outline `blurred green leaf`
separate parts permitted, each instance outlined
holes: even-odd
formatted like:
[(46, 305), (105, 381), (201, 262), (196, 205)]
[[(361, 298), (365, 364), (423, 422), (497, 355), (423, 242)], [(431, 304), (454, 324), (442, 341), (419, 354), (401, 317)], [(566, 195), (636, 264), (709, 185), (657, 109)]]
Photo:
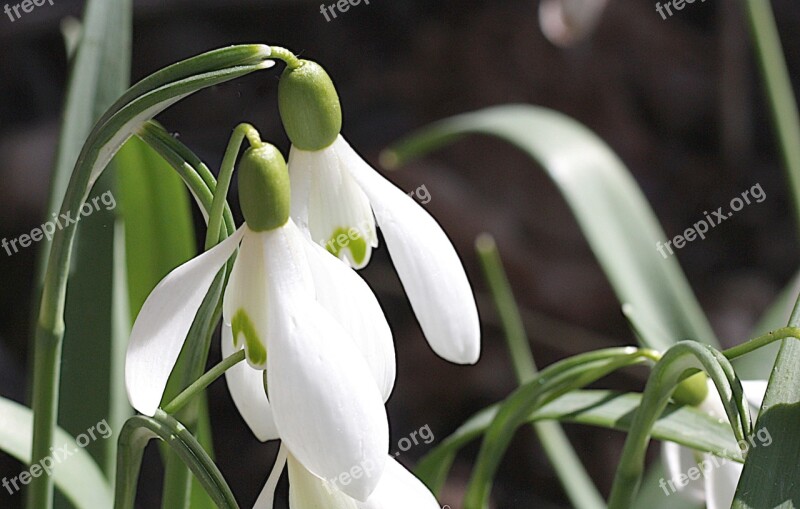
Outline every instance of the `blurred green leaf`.
[[(55, 448), (60, 451), (66, 446), (71, 455), (59, 462), (53, 461), (53, 479), (57, 487), (77, 509), (111, 508), (113, 503), (112, 492), (103, 473), (85, 449), (78, 447), (73, 437), (59, 427), (56, 431)], [(27, 465), (31, 460), (32, 424), (32, 410), (15, 402), (0, 397), (0, 449)], [(116, 440), (115, 435), (105, 440)], [(4, 497), (7, 488), (2, 488)], [(62, 457), (64, 452), (58, 452)]]
[[(632, 423), (634, 414), (641, 402), (641, 394), (633, 393), (626, 394), (603, 390), (583, 390), (566, 394), (527, 415), (526, 422), (553, 420), (582, 424), (623, 431), (627, 431)], [(734, 451), (739, 451), (736, 441), (729, 426), (692, 407), (669, 405), (656, 421), (652, 431), (655, 439), (672, 441), (694, 449), (713, 453), (730, 460), (741, 462), (742, 458)], [(461, 448), (484, 434), (495, 417), (499, 408), (497, 403), (483, 410), (468, 420), (423, 458), (415, 470), (416, 474), (435, 492), (439, 492), (444, 483), (455, 456)]]
[(170, 271), (197, 254), (188, 192), (180, 178), (163, 158), (138, 137), (132, 137), (120, 150), (116, 158), (119, 184), (119, 198), (122, 212), (125, 217), (125, 239), (130, 308), (130, 317), (136, 317), (147, 296)]
[(668, 240), (641, 191), (622, 162), (604, 142), (584, 126), (569, 117), (548, 109), (526, 105), (511, 105), (491, 108), (446, 119), (425, 128), (398, 142), (382, 158), (387, 165), (394, 166), (453, 142), (468, 134), (477, 133), (498, 137), (516, 146), (540, 164), (562, 193), (621, 302), (635, 305), (645, 324), (652, 326), (655, 331), (649, 337), (659, 338), (646, 345), (663, 351), (676, 342), (685, 339), (694, 339), (714, 345), (718, 343), (675, 257), (663, 258), (656, 249), (657, 243)]

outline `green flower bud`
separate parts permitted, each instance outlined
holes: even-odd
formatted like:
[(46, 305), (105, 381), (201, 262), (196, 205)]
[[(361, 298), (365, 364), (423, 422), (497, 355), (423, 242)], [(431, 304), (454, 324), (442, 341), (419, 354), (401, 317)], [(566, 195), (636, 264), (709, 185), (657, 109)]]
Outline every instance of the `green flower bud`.
[(239, 200), (245, 220), (249, 228), (254, 231), (269, 231), (284, 225), (288, 220), (290, 212), (290, 183), (285, 159), (277, 148), (270, 144), (266, 143), (246, 149), (240, 161), (238, 173), (239, 191)]
[(308, 151), (318, 151), (330, 146), (336, 139), (341, 131), (342, 121), (341, 107), (338, 95), (332, 81), (324, 69), (313, 61), (301, 60), (297, 67), (287, 67), (283, 73), (279, 82), (278, 93), (279, 110), (284, 127), (293, 145), (300, 149)]
[(672, 398), (676, 403), (694, 406), (697, 406), (705, 400), (708, 395), (707, 377), (704, 372), (700, 372), (687, 378), (680, 382), (676, 389), (673, 393)]

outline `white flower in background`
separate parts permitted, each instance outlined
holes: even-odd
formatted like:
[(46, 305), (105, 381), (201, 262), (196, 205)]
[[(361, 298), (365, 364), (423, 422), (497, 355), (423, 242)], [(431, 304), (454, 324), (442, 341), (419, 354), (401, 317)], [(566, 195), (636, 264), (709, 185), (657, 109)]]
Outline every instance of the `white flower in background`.
[[(672, 442), (665, 442), (662, 446), (662, 456), (667, 472), (667, 479), (672, 480), (678, 494), (698, 503), (705, 502), (708, 509), (727, 509), (731, 507), (743, 466), (733, 461), (714, 458), (709, 453), (700, 453), (692, 449), (681, 446)], [(718, 419), (728, 421), (724, 406), (712, 381), (708, 379), (708, 396), (697, 408)], [(759, 380), (757, 381), (743, 381), (742, 386), (746, 398), (753, 410), (757, 412), (762, 403), (767, 385), (767, 381)], [(675, 482), (682, 475), (685, 479), (688, 471), (704, 461), (707, 467), (701, 470), (704, 474), (695, 480), (689, 480), (687, 484), (681, 487)], [(668, 494), (672, 494), (664, 488)]]
[(608, 0), (541, 0), (539, 7), (539, 19), (541, 30), (550, 42), (558, 46), (565, 47), (572, 46), (590, 35), (597, 26), (604, 11)]
[(249, 363), (236, 365), (228, 374), (229, 386), (238, 408), (258, 437), (263, 439), (280, 437), (294, 458), (315, 475), (330, 479), (358, 464), (373, 464), (375, 475), (358, 478), (341, 489), (356, 499), (365, 500), (376, 487), (386, 463), (388, 448), (388, 423), (383, 402), (394, 384), (395, 368), (392, 334), (375, 298), (363, 280), (305, 237), (289, 218), (289, 184), (285, 162), (276, 148), (266, 144), (246, 150), (239, 167), (240, 202), (247, 223), (225, 241), (172, 271), (150, 294), (134, 324), (126, 359), (126, 385), (131, 403), (141, 413), (153, 416), (160, 402), (168, 379), (196, 313), (215, 276), (237, 248), (241, 246), (223, 298), (223, 351), (226, 356), (244, 347)]
[(284, 126), (293, 144), (289, 159), (289, 169), (292, 182), (292, 216), (298, 226), (309, 233), (311, 238), (354, 268), (364, 267), (369, 261), (372, 248), (378, 245), (376, 225), (382, 230), (390, 256), (426, 338), (434, 351), (443, 358), (459, 364), (474, 364), (480, 356), (480, 330), (476, 304), (463, 266), (451, 242), (434, 218), (410, 197), (378, 173), (355, 152), (340, 134), (341, 112), (337, 93), (327, 73), (316, 63), (302, 60), (295, 68), (287, 67), (279, 83), (279, 105)]

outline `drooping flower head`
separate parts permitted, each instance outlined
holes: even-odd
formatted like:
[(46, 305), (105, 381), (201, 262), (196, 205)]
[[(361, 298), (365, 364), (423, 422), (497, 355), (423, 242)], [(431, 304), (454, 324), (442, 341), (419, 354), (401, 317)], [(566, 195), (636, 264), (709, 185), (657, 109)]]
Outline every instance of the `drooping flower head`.
[(354, 151), (341, 135), (342, 115), (338, 95), (330, 78), (323, 68), (312, 61), (299, 60), (284, 71), (279, 84), (279, 104), (282, 121), (292, 144), (289, 161), (292, 190), (292, 219), (314, 241), (355, 269), (365, 267), (378, 243), (376, 227), (380, 227), (395, 267), (426, 338), (435, 352), (447, 360), (461, 364), (476, 363), (480, 354), (480, 334), (477, 307), (463, 266), (452, 244), (435, 219), (409, 196), (379, 174)]
[[(214, 278), (235, 250), (240, 247), (223, 299), (223, 352), (228, 354), (244, 347), (249, 365), (238, 365), (228, 378), (237, 407), (260, 439), (281, 438), (293, 457), (312, 475), (329, 480), (359, 464), (373, 464), (373, 475), (359, 477), (340, 490), (352, 498), (364, 501), (376, 488), (388, 460), (388, 425), (383, 402), (393, 387), (395, 365), (391, 333), (373, 294), (359, 277), (305, 237), (289, 217), (290, 195), (286, 164), (278, 149), (264, 142), (245, 151), (239, 167), (240, 203), (246, 222), (235, 234), (206, 252), (175, 269), (161, 281), (148, 298), (134, 324), (126, 359), (126, 385), (131, 404), (143, 414), (154, 415), (194, 317)], [(358, 304), (356, 310), (342, 305), (344, 301)]]

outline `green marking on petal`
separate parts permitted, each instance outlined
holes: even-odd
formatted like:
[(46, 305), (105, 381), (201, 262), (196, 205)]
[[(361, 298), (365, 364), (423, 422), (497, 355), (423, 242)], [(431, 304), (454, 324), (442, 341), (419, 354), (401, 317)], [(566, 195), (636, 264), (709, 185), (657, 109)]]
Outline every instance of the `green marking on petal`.
[(254, 326), (251, 320), (244, 309), (240, 308), (233, 318), (231, 324), (234, 344), (236, 347), (239, 343), (238, 339), (240, 331), (244, 335), (245, 341), (245, 348), (247, 356), (251, 363), (258, 365), (263, 365), (266, 361), (267, 353), (263, 343), (259, 338)]
[(353, 227), (347, 229), (343, 227), (339, 227), (333, 233), (324, 246), (334, 256), (339, 257), (342, 250), (348, 248), (356, 265), (361, 265), (364, 261), (366, 257), (368, 248), (367, 243), (360, 231)]

